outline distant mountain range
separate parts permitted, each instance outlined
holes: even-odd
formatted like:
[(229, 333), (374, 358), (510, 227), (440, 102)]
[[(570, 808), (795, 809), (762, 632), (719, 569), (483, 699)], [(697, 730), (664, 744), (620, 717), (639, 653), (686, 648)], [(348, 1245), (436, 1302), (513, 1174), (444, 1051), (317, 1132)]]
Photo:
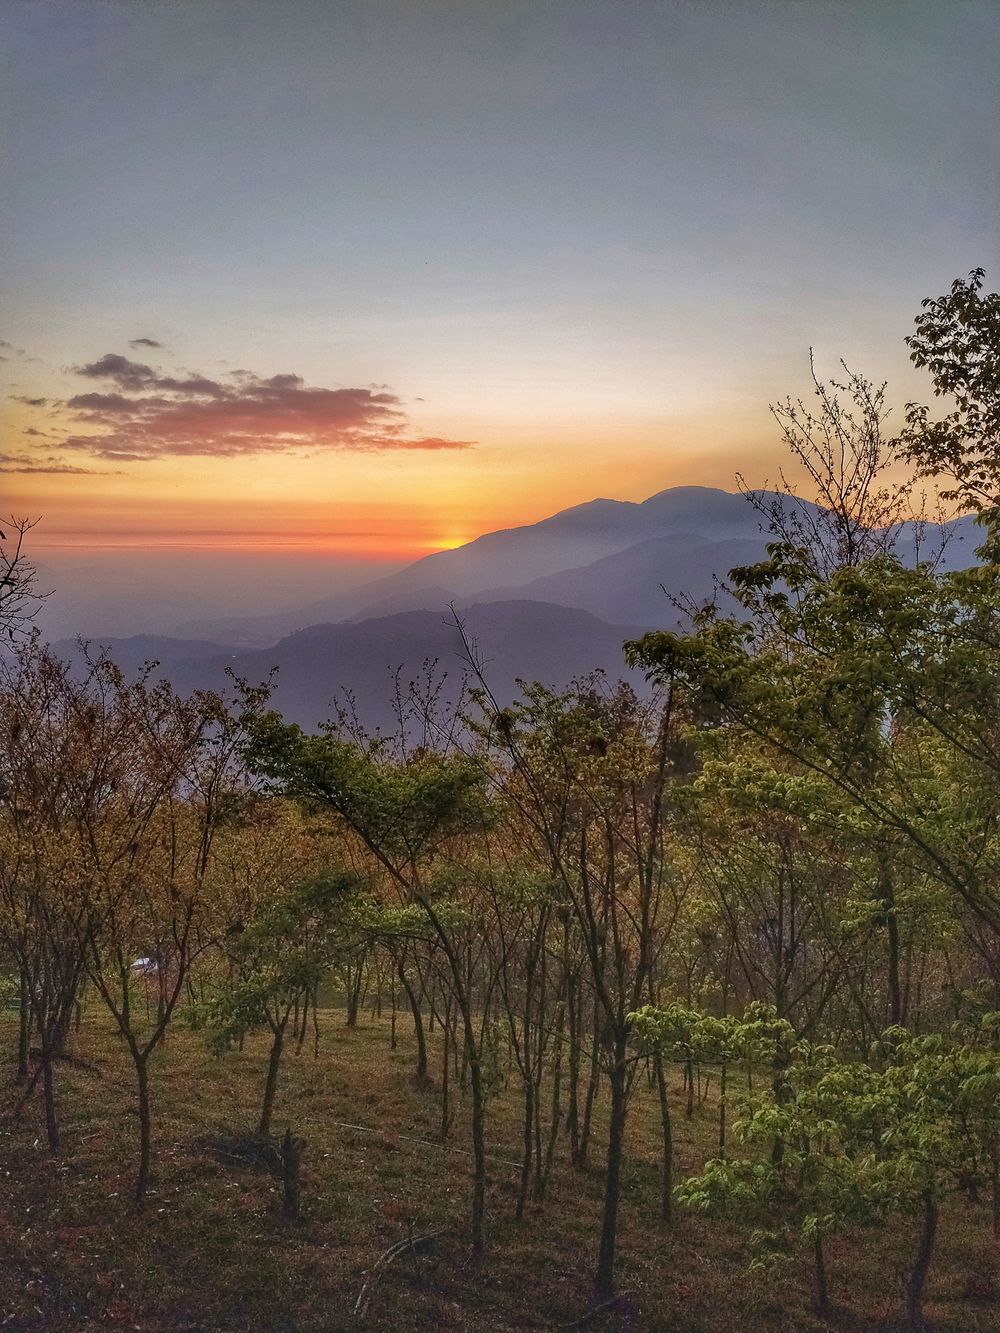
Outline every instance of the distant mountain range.
[[(516, 679), (538, 680), (557, 688), (597, 668), (614, 678), (627, 675), (622, 656), (622, 641), (652, 627), (677, 627), (686, 622), (677, 600), (699, 603), (717, 594), (717, 583), (734, 567), (761, 559), (768, 538), (761, 532), (759, 516), (745, 496), (700, 486), (666, 490), (639, 504), (601, 499), (560, 512), (536, 524), (486, 534), (462, 547), (432, 554), (393, 574), (337, 596), (260, 617), (200, 618), (180, 624), (172, 635), (102, 639), (121, 666), (130, 672), (152, 658), (180, 690), (223, 685), (226, 666), (255, 683), (277, 668), (273, 705), (308, 729), (329, 718), (348, 698), (365, 726), (391, 729), (395, 672), (404, 689), (433, 661), (444, 701), (457, 699), (465, 669), (456, 612), (474, 639), (494, 691), (504, 704), (516, 696)], [(977, 542), (971, 518), (953, 521), (943, 561), (952, 569), (971, 564)], [(913, 559), (915, 534), (904, 529), (897, 545), (903, 559)], [(73, 653), (73, 641), (63, 641), (59, 651)]]
[[(113, 640), (105, 644), (116, 662), (130, 675), (151, 659), (160, 663), (155, 675), (167, 676), (182, 693), (198, 688), (220, 689), (227, 686), (226, 668), (253, 684), (261, 683), (276, 668), (271, 706), (310, 731), (334, 716), (340, 706), (354, 712), (366, 728), (392, 732), (397, 724), (393, 705), (397, 681), (404, 697), (413, 681), (419, 687), (428, 667), (442, 707), (456, 703), (462, 692), (468, 664), (462, 637), (454, 619), (440, 612), (420, 610), (351, 623), (318, 625), (295, 632), (266, 649), (242, 649), (198, 641), (149, 636)], [(460, 617), (494, 693), (503, 706), (518, 694), (516, 680), (542, 681), (558, 688), (594, 670), (604, 670), (611, 680), (628, 677), (641, 690), (642, 676), (625, 668), (621, 649), (624, 640), (642, 633), (642, 627), (610, 625), (582, 611), (539, 602), (515, 601), (469, 606)], [(74, 658), (79, 650), (72, 639), (55, 645), (61, 656)]]
[[(732, 565), (764, 552), (759, 517), (744, 496), (706, 487), (682, 487), (665, 490), (640, 503), (599, 499), (565, 510), (535, 524), (489, 533), (463, 546), (424, 557), (396, 573), (345, 594), (261, 617), (198, 618), (176, 627), (177, 636), (207, 638), (245, 646), (266, 646), (278, 637), (308, 625), (385, 615), (404, 610), (442, 608), (501, 600), (547, 600), (603, 614), (609, 605), (616, 623), (659, 623), (673, 612), (667, 594), (711, 595), (713, 573), (725, 574)], [(571, 593), (593, 582), (595, 603)], [(606, 562), (631, 550), (635, 553), (618, 566)], [(638, 616), (629, 609), (633, 604), (650, 609)]]

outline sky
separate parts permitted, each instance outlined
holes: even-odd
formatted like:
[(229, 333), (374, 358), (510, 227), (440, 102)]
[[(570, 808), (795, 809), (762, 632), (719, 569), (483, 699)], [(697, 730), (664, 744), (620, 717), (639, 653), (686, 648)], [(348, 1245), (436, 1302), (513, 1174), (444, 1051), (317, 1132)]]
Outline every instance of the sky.
[(315, 568), (366, 573), (603, 495), (636, 500), (675, 484), (760, 484), (776, 475), (782, 451), (768, 403), (807, 390), (810, 346), (822, 375), (836, 374), (839, 360), (889, 386), (893, 403), (928, 395), (902, 344), (921, 303), (979, 264), (995, 279), (1000, 248), (1000, 7), (991, 0), (770, 0), (488, 0), (7, 0), (4, 7), (0, 245), (3, 512), (39, 516), (38, 549), (119, 552), (132, 563), (155, 551), (219, 552), (218, 571)]

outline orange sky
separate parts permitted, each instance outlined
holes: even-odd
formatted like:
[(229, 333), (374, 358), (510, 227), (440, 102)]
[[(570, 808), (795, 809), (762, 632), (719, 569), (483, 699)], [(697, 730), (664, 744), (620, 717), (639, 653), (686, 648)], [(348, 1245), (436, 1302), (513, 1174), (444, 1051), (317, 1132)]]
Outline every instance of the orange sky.
[(41, 517), (36, 546), (299, 548), (355, 559), (402, 561), (601, 496), (637, 500), (677, 483), (733, 486), (737, 470), (754, 486), (774, 479), (783, 453), (767, 403), (809, 391), (809, 348), (823, 377), (836, 376), (840, 361), (889, 387), (896, 406), (929, 392), (902, 344), (922, 301), (978, 265), (998, 265), (995, 104), (1000, 88), (996, 4), (753, 3), (618, 5), (608, 0), (418, 4), (408, 0), (292, 0), (269, 5), (37, 0), (5, 11), (0, 367), (0, 512)]
[[(317, 449), (236, 457), (161, 457), (147, 461), (83, 460), (65, 452), (55, 455), (65, 467), (85, 462), (86, 470), (70, 473), (12, 472), (4, 478), (4, 507), (20, 515), (42, 515), (35, 545), (293, 547), (391, 560), (409, 560), (435, 549), (458, 545), (492, 529), (530, 522), (599, 494), (638, 500), (671, 484), (718, 484), (731, 490), (735, 469), (756, 453), (758, 470), (778, 455), (766, 409), (754, 424), (764, 439), (759, 450), (747, 450), (747, 422), (710, 417), (622, 421), (602, 418), (480, 422), (479, 438), (468, 448), (445, 451), (358, 452)], [(7, 439), (15, 438), (44, 414), (9, 400), (6, 411)], [(444, 414), (428, 426), (461, 439), (473, 434), (474, 423), (459, 415)], [(704, 438), (713, 425), (719, 434), (711, 443)]]

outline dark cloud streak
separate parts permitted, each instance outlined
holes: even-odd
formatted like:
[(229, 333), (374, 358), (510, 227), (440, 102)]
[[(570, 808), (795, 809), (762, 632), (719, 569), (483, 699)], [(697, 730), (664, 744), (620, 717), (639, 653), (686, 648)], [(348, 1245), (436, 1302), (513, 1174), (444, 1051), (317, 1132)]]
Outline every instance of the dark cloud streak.
[(94, 469), (67, 464), (52, 456), (42, 459), (26, 454), (14, 454), (0, 453), (0, 474), (90, 475), (97, 476), (114, 474), (105, 470)]
[(432, 451), (470, 448), (473, 442), (411, 435), (399, 398), (384, 386), (332, 389), (308, 386), (300, 375), (285, 372), (265, 378), (245, 369), (228, 372), (226, 383), (192, 371), (174, 375), (116, 353), (108, 353), (93, 362), (72, 368), (79, 377), (105, 383), (109, 389), (75, 395), (62, 405), (74, 413), (81, 427), (91, 428), (94, 433), (72, 433), (62, 440), (60, 447), (115, 461), (137, 461), (168, 456), (233, 457), (321, 449), (367, 452), (418, 450)]

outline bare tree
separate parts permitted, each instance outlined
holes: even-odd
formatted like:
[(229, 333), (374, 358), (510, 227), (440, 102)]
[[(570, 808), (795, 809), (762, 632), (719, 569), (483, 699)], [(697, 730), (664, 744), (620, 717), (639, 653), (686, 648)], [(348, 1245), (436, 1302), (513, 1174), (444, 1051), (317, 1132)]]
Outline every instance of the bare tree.
[[(917, 517), (912, 511), (915, 481), (912, 466), (901, 472), (906, 460), (897, 442), (883, 434), (888, 412), (885, 383), (878, 385), (851, 371), (843, 361), (844, 381), (819, 379), (810, 350), (810, 371), (818, 406), (812, 409), (801, 399), (788, 399), (769, 406), (793, 461), (805, 475), (797, 484), (790, 482), (782, 468), (776, 489), (753, 490), (737, 475), (738, 484), (777, 543), (795, 551), (817, 577), (825, 577), (839, 567), (859, 565), (873, 556), (893, 549), (905, 523)], [(799, 498), (802, 490), (808, 491), (810, 499)]]
[(36, 567), (25, 552), (25, 536), (40, 520), (9, 516), (0, 528), (0, 636), (11, 641), (30, 627), (48, 593), (39, 592)]

